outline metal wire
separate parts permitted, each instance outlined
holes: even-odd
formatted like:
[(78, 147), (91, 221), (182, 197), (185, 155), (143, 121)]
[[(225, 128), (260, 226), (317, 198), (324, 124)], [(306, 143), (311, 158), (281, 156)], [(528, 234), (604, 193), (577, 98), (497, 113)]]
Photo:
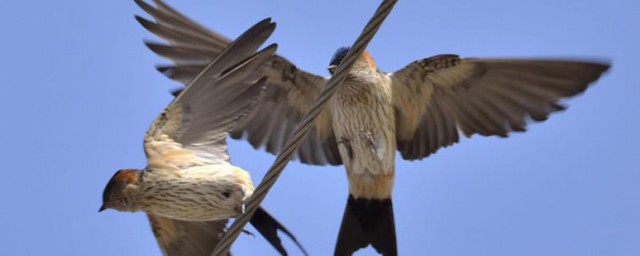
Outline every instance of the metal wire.
[(227, 255), (231, 246), (243, 229), (276, 181), (279, 176), (303, 141), (315, 119), (324, 108), (327, 102), (334, 93), (338, 85), (342, 83), (356, 59), (360, 56), (398, 0), (385, 0), (380, 5), (337, 69), (335, 73), (329, 80), (320, 95), (312, 105), (310, 109), (303, 117), (299, 125), (298, 124), (285, 144), (284, 149), (277, 157), (273, 164), (265, 176), (252, 195), (245, 204), (245, 213), (237, 217), (217, 246), (211, 255)]

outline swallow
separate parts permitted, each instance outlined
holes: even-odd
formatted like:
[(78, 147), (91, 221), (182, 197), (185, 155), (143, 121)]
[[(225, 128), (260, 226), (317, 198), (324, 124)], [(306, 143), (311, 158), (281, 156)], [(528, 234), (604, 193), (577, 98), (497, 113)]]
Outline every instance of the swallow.
[[(372, 56), (366, 50), (357, 60), (342, 85), (337, 89), (328, 106), (319, 116), (296, 154), (297, 159), (303, 163), (313, 165), (344, 165), (349, 183), (349, 193), (335, 249), (335, 255), (349, 255), (370, 245), (379, 253), (385, 255), (397, 255), (397, 250), (392, 202), (395, 168), (395, 153), (397, 149), (404, 160), (420, 160), (458, 142), (461, 134), (467, 137), (474, 135), (507, 137), (513, 132), (524, 132), (530, 120), (543, 122), (550, 114), (566, 109), (559, 101), (582, 93), (611, 66), (603, 62), (553, 59), (518, 59), (464, 58), (449, 53), (418, 60), (390, 74), (379, 70)], [(283, 148), (284, 143), (330, 77), (323, 77), (300, 69), (283, 57), (276, 55), (266, 71), (267, 79), (265, 93), (257, 102), (258, 107), (229, 134), (235, 139), (245, 139), (256, 149), (264, 147), (269, 153), (278, 154)], [(197, 23), (158, 0), (159, 10), (143, 7), (156, 21), (138, 20), (149, 31), (166, 40), (168, 44), (146, 43), (153, 52), (172, 61), (173, 65), (157, 66), (158, 70), (170, 78), (186, 84), (193, 79), (206, 62), (220, 55), (220, 50), (231, 41)], [(332, 75), (350, 48), (338, 48), (330, 61), (328, 69)]]
[[(101, 211), (108, 209), (132, 212), (142, 211), (147, 214), (154, 234), (164, 255), (178, 256), (183, 255), (210, 255), (222, 236), (228, 219), (244, 213), (244, 201), (252, 195), (254, 189), (249, 173), (241, 168), (231, 164), (227, 149), (226, 138), (229, 131), (248, 115), (263, 92), (266, 81), (264, 70), (275, 54), (278, 45), (273, 44), (257, 51), (275, 29), (275, 24), (266, 18), (248, 30), (235, 41), (225, 47), (216, 58), (206, 65), (179, 96), (175, 98), (155, 120), (145, 134), (144, 149), (147, 159), (147, 166), (141, 170), (125, 169), (117, 171), (109, 181), (104, 190)], [(288, 236), (306, 253), (295, 237), (279, 222), (260, 207), (249, 221), (283, 256), (287, 254), (276, 231), (281, 231)]]

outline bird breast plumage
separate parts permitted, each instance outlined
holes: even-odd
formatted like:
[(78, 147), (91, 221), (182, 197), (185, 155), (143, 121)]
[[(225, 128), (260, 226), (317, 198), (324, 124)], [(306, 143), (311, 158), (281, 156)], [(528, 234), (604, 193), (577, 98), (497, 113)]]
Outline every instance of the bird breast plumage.
[(337, 140), (340, 154), (349, 176), (351, 194), (356, 197), (379, 198), (387, 198), (391, 192), (393, 180), (396, 142), (395, 137), (395, 121), (390, 82), (386, 77), (378, 73), (359, 76), (356, 72), (356, 76), (350, 75), (344, 83), (336, 92), (331, 105), (331, 111), (333, 119), (333, 127)]
[(168, 218), (186, 221), (214, 221), (234, 217), (241, 211), (244, 200), (252, 194), (254, 187), (247, 172), (229, 164), (212, 165), (192, 167), (177, 171), (146, 170), (143, 174), (144, 186), (141, 190), (143, 199), (143, 210), (149, 213)]

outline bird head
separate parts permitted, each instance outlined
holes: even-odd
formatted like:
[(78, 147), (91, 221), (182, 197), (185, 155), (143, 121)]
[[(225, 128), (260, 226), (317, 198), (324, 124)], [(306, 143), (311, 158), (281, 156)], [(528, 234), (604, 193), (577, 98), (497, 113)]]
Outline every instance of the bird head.
[(136, 203), (139, 189), (139, 185), (141, 172), (134, 169), (123, 169), (116, 172), (105, 187), (103, 194), (103, 203), (99, 211), (100, 212), (107, 209), (114, 209), (120, 211), (128, 211), (133, 212), (138, 210), (138, 207)]
[[(369, 53), (365, 50), (359, 57), (356, 61), (354, 65), (353, 69), (361, 69), (366, 68), (376, 71), (377, 67), (373, 59)], [(350, 49), (350, 47), (341, 47), (336, 51), (331, 59), (328, 69), (331, 75), (333, 75), (341, 61), (344, 59), (347, 53)]]

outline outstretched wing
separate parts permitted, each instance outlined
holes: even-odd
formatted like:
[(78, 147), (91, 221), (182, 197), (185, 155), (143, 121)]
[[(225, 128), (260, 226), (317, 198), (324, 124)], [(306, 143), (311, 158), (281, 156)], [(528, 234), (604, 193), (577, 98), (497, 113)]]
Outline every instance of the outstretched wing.
[(175, 220), (148, 214), (147, 214), (154, 235), (164, 255), (171, 256), (210, 256), (224, 234), (226, 225), (228, 220), (224, 220), (207, 222), (191, 222)]
[(593, 62), (557, 60), (480, 59), (462, 59), (455, 55), (440, 55), (414, 62), (395, 73), (389, 74), (392, 84), (396, 112), (397, 140), (398, 148), (404, 159), (421, 159), (435, 152), (440, 148), (454, 144), (459, 141), (458, 131), (468, 137), (476, 133), (485, 136), (497, 135), (505, 138), (512, 131), (525, 131), (527, 120), (542, 121), (546, 120), (550, 113), (565, 109), (558, 103), (561, 99), (577, 95), (583, 91), (609, 68), (609, 64)]
[(190, 82), (186, 88), (165, 110), (153, 123), (147, 132), (145, 138), (144, 145), (149, 167), (161, 166), (165, 169), (182, 169), (190, 166), (223, 163), (227, 163), (229, 159), (227, 152), (226, 137), (229, 131), (244, 117), (248, 115), (264, 88), (265, 81), (264, 74), (264, 68), (271, 61), (276, 49), (276, 45), (271, 45), (256, 53), (259, 46), (264, 43), (273, 31), (276, 25), (266, 18), (252, 27), (226, 48)]
[[(237, 139), (245, 138), (256, 148), (265, 147), (268, 152), (275, 154), (279, 153), (283, 148), (285, 140), (289, 137), (296, 125), (318, 95), (326, 82), (325, 78), (301, 70), (283, 57), (275, 56), (273, 62), (266, 68), (267, 82), (264, 94), (258, 101), (252, 113), (231, 132), (231, 137)], [(160, 0), (154, 0), (156, 7), (151, 6), (141, 0), (136, 0), (137, 4), (154, 18), (155, 22), (139, 17), (135, 17), (146, 29), (165, 40), (167, 44), (146, 42), (147, 46), (155, 53), (172, 61), (173, 65), (157, 66), (158, 70), (167, 76), (186, 85), (193, 80), (200, 71), (213, 59), (217, 57), (230, 41), (219, 34), (209, 30), (181, 14)], [(335, 165), (341, 164), (336, 142), (331, 125), (331, 116), (326, 110), (317, 120), (315, 126), (305, 140), (297, 153), (297, 158), (304, 163), (318, 165), (330, 164)]]

